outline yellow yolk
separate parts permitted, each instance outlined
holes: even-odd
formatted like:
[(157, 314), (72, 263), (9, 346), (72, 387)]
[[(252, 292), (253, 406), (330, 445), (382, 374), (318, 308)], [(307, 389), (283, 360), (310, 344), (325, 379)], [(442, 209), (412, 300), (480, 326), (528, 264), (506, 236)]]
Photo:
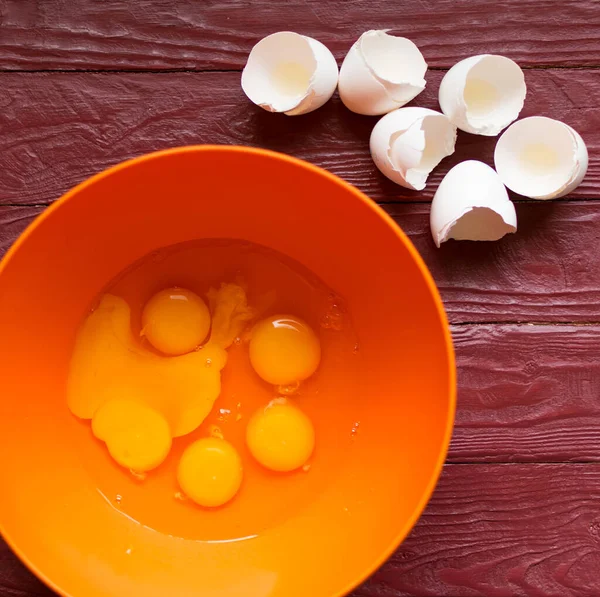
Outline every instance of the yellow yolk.
[(260, 321), (253, 329), (249, 346), (250, 361), (257, 374), (264, 380), (275, 385), (288, 385), (302, 381), (311, 376), (316, 370), (319, 364), (321, 355), (320, 343), (315, 333), (305, 322), (298, 318), (284, 315), (278, 315)]
[(145, 404), (166, 419), (173, 437), (185, 435), (196, 429), (208, 415), (221, 390), (221, 372), (227, 360), (226, 349), (241, 332), (245, 324), (254, 315), (246, 302), (245, 291), (235, 284), (223, 284), (220, 289), (210, 291), (209, 296), (213, 317), (211, 336), (207, 344), (199, 350), (181, 356), (169, 357), (160, 356), (142, 347), (132, 333), (129, 306), (124, 299), (108, 294), (103, 296), (98, 307), (87, 317), (78, 333), (70, 367), (67, 389), (68, 405), (73, 414), (82, 419), (92, 419), (99, 408), (108, 400), (125, 398)]
[(226, 361), (226, 353), (223, 348), (208, 344), (200, 350), (186, 355), (168, 358), (159, 356), (139, 346), (131, 331), (129, 306), (123, 299), (110, 295), (105, 295), (97, 309), (86, 319), (78, 335), (72, 359), (67, 389), (68, 404), (73, 414), (84, 419), (91, 419), (102, 404), (112, 398), (134, 398), (142, 401), (166, 418), (174, 437), (187, 434), (199, 426), (209, 412), (221, 389), (220, 372)]
[(163, 416), (143, 403), (125, 399), (112, 399), (104, 403), (96, 412), (92, 420), (92, 429), (95, 436), (105, 442), (112, 457), (119, 465), (137, 472), (144, 472), (154, 469), (162, 463), (169, 453), (171, 446), (171, 434), (168, 423)]
[(275, 471), (285, 472), (294, 470), (304, 465), (310, 457), (313, 451), (315, 442), (314, 431), (311, 421), (301, 410), (291, 404), (285, 399), (276, 399), (265, 408), (258, 411), (253, 415), (248, 424), (246, 434), (247, 445), (254, 458), (265, 467)]
[(184, 494), (200, 506), (209, 507), (218, 507), (232, 499), (239, 489), (242, 479), (242, 463), (239, 455), (233, 446), (223, 439), (213, 438), (199, 439), (186, 448), (179, 462), (177, 473), (177, 480)]
[(196, 294), (188, 290), (176, 288), (170, 288), (161, 291), (154, 295), (145, 306), (142, 315), (142, 332), (154, 348), (167, 355), (179, 355), (191, 352), (201, 344), (206, 338), (210, 328), (210, 314), (206, 303)]

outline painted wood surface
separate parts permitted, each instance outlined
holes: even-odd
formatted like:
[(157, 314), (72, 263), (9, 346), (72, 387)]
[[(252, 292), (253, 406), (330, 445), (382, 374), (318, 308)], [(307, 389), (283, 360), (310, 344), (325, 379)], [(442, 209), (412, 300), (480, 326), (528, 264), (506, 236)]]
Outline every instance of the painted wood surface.
[(433, 243), (429, 228), (429, 204), (412, 205), (396, 204), (387, 206), (387, 210), (409, 236), (427, 263), (441, 292), (451, 323), (512, 322), (600, 322), (600, 257), (597, 248), (600, 237), (600, 201), (556, 202), (533, 201), (517, 204), (518, 232), (494, 243), (448, 242), (438, 250)]
[(526, 597), (597, 597), (600, 593), (598, 575), (600, 568), (600, 465), (542, 465), (447, 466), (431, 503), (412, 534), (394, 555), (370, 581), (355, 591), (352, 597)]
[(241, 69), (253, 44), (268, 33), (290, 29), (320, 39), (340, 60), (363, 31), (370, 29), (391, 29), (394, 33), (408, 37), (418, 44), (431, 67), (448, 67), (466, 56), (484, 53), (503, 53), (527, 66), (600, 66), (600, 19), (596, 0), (443, 0), (290, 0), (281, 3), (268, 0), (127, 0), (3, 0), (0, 4), (0, 69), (183, 69), (188, 70)]
[[(208, 143), (252, 145), (287, 153), (319, 165), (347, 180), (378, 202), (430, 201), (440, 181), (451, 166), (466, 159), (478, 159), (492, 164), (495, 138), (460, 133), (455, 153), (444, 161), (431, 175), (424, 192), (410, 191), (396, 185), (381, 175), (372, 162), (368, 147), (370, 133), (377, 119), (353, 114), (344, 107), (337, 95), (321, 109), (299, 118), (270, 114), (250, 103), (240, 89), (240, 73), (0, 73), (0, 203), (31, 204), (48, 203), (85, 178), (122, 160), (159, 149), (188, 144)], [(545, 114), (564, 121), (578, 130), (589, 146), (590, 166), (584, 182), (570, 197), (584, 199), (600, 197), (600, 69), (550, 69), (526, 71), (528, 94), (522, 116)], [(427, 75), (428, 87), (411, 104), (438, 109), (437, 92), (443, 72), (433, 71)]]
[[(448, 242), (438, 250), (433, 243), (429, 229), (429, 204), (395, 204), (386, 206), (387, 211), (408, 235), (425, 260), (440, 290), (451, 323), (460, 324), (494, 322), (509, 322), (600, 323), (600, 260), (597, 249), (600, 238), (600, 201), (580, 201), (576, 202), (525, 202), (517, 205), (519, 232), (495, 243)], [(0, 206), (0, 249), (4, 250), (44, 206)]]
[[(73, 185), (119, 161), (158, 149), (196, 143), (246, 144), (288, 153), (317, 164), (351, 182), (384, 207), (408, 234), (435, 276), (452, 323), (459, 375), (459, 401), (455, 432), (444, 473), (427, 511), (397, 553), (352, 597), (600, 597), (600, 177), (600, 2), (596, 0), (371, 0), (293, 0), (284, 3), (265, 0), (102, 0), (0, 0), (0, 256), (34, 217)], [(544, 114), (567, 122), (582, 134), (590, 151), (590, 169), (582, 185), (567, 199), (539, 203), (516, 196), (519, 232), (497, 243), (450, 243), (436, 250), (428, 229), (429, 201), (448, 167), (468, 158), (491, 162), (495, 140), (460, 133), (456, 153), (434, 172), (424, 193), (412, 193), (390, 183), (372, 166), (367, 141), (376, 119), (350, 114), (337, 97), (313, 114), (298, 119), (268, 114), (249, 103), (239, 87), (240, 72), (250, 47), (265, 34), (290, 28), (326, 42), (339, 60), (363, 30), (388, 27), (418, 43), (430, 65), (427, 88), (413, 104), (437, 108), (437, 90), (444, 70), (462, 58), (479, 53), (501, 53), (525, 66), (528, 95), (522, 116)], [(39, 597), (52, 595), (20, 563), (0, 539), (0, 596)]]

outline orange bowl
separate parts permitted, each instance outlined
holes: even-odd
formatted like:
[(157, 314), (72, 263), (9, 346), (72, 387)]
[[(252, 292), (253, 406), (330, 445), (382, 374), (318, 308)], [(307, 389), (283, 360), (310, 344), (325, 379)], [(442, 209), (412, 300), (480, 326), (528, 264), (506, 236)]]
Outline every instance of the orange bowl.
[[(383, 563), (414, 525), (433, 491), (448, 449), (455, 409), (455, 367), (451, 340), (442, 304), (431, 277), (410, 241), (383, 211), (353, 187), (321, 169), (281, 154), (241, 147), (198, 146), (163, 151), (125, 162), (80, 184), (42, 214), (11, 248), (0, 265), (0, 326), (3, 342), (3, 391), (0, 400), (0, 531), (19, 557), (56, 592), (73, 597), (186, 596), (196, 594), (208, 597), (332, 597), (348, 592)], [(227, 541), (207, 541), (161, 533), (123, 514), (103, 497), (81, 456), (88, 436), (66, 407), (65, 381), (76, 330), (94, 298), (117, 273), (156, 249), (199, 238), (244, 239), (275, 249), (303, 264), (348, 301), (365, 365), (360, 385), (367, 411), (349, 465), (294, 516), (254, 536)], [(170, 513), (157, 512), (168, 529)], [(155, 497), (148, 491), (148, 508)]]

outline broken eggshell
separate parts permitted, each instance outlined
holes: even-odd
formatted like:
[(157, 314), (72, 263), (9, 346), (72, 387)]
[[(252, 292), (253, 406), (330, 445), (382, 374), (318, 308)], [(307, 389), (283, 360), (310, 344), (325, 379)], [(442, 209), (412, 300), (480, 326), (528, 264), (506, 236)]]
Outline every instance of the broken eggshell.
[(503, 56), (486, 54), (465, 59), (454, 65), (446, 74), (442, 80), (439, 91), (439, 102), (442, 110), (458, 128), (466, 132), (488, 136), (495, 136), (517, 118), (523, 106), (526, 95), (526, 88), (523, 71), (515, 62)]
[(476, 160), (469, 160), (460, 163), (452, 168), (443, 179), (436, 192), (432, 202), (430, 217), (430, 223), (433, 239), (437, 247), (450, 238), (458, 240), (493, 241), (501, 238), (508, 233), (514, 233), (517, 228), (517, 219), (514, 205), (510, 200), (506, 189), (499, 176), (490, 166)]
[(370, 151), (375, 164), (384, 175), (401, 186), (416, 190), (422, 190), (425, 186), (428, 175), (444, 157), (451, 155), (454, 151), (457, 133), (456, 128), (445, 115), (430, 109), (415, 107), (408, 107), (393, 111), (382, 117), (375, 126), (370, 136)]
[(497, 142), (494, 156), (495, 166), (500, 177), (506, 186), (514, 192), (535, 199), (550, 199), (565, 196), (573, 190), (582, 182), (588, 168), (588, 154), (586, 146), (580, 135), (571, 127), (557, 120), (545, 117), (530, 117), (519, 121), (510, 126)]
[(351, 48), (344, 60), (340, 70), (339, 89), (340, 98), (347, 108), (356, 113), (366, 115), (381, 115), (403, 106), (424, 90), (426, 84), (424, 77), (427, 70), (427, 64), (417, 46), (406, 38), (393, 36), (380, 29), (364, 32)]
[(251, 101), (268, 111), (296, 115), (308, 113), (320, 107), (330, 99), (336, 88), (338, 80), (338, 69), (337, 64), (330, 50), (320, 42), (314, 39), (297, 33), (284, 31), (272, 34), (262, 39), (252, 48), (242, 75), (241, 85), (244, 92)]

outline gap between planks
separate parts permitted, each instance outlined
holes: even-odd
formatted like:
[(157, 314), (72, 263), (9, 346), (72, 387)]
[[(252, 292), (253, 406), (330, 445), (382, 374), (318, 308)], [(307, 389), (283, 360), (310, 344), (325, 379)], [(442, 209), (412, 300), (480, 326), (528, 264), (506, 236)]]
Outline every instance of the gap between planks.
[(471, 327), (495, 325), (502, 326), (533, 326), (542, 327), (546, 326), (565, 327), (571, 327), (600, 326), (600, 321), (587, 321), (581, 322), (559, 321), (561, 322), (535, 321), (518, 320), (512, 321), (495, 321), (472, 321), (449, 323), (450, 327)]
[[(552, 204), (557, 203), (568, 204), (577, 202), (592, 203), (600, 203), (600, 197), (563, 197), (554, 199), (538, 200), (526, 198), (514, 197), (510, 200), (516, 204)], [(408, 198), (398, 201), (387, 201), (376, 204), (385, 210), (386, 207), (410, 205), (424, 205), (431, 204), (431, 199), (415, 199)], [(60, 199), (58, 198), (46, 203), (26, 203), (4, 202), (0, 199), (0, 207), (20, 207), (43, 208), (49, 207)]]
[(444, 462), (444, 468), (466, 466), (464, 467), (475, 466), (515, 467), (534, 466), (545, 466), (549, 467), (565, 465), (594, 465), (597, 467), (600, 463), (596, 460), (590, 459), (588, 460), (583, 459), (579, 460), (563, 460), (559, 461), (555, 460), (550, 461), (542, 460), (529, 461), (525, 462), (521, 461), (494, 461), (490, 462), (480, 461), (468, 461), (470, 460), (459, 461), (453, 460)]
[[(199, 69), (181, 68), (159, 69), (83, 69), (79, 68), (65, 69), (4, 69), (0, 68), (0, 74), (14, 74), (18, 73), (27, 74), (42, 74), (46, 73), (79, 74), (85, 73), (94, 74), (162, 74), (185, 73), (195, 74), (204, 73), (241, 73), (242, 69)], [(549, 64), (543, 65), (521, 66), (522, 70), (600, 70), (600, 65), (556, 65)], [(448, 72), (449, 68), (443, 67), (429, 66), (428, 71)]]

